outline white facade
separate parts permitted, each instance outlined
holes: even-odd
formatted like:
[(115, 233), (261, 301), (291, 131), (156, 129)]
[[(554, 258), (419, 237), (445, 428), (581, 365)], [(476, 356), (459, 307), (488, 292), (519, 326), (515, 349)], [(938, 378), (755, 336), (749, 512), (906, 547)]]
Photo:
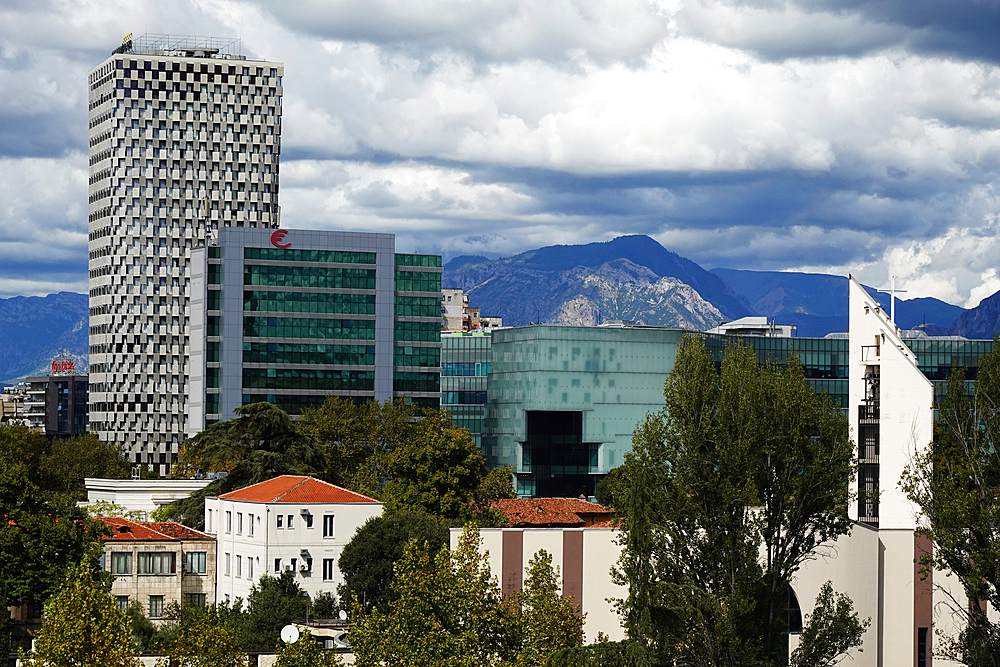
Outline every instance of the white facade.
[(124, 446), (132, 459), (165, 474), (184, 436), (189, 391), (190, 253), (221, 226), (276, 227), (278, 222), (278, 172), (283, 64), (250, 60), (230, 50), (237, 42), (150, 35), (129, 40), (89, 74), (90, 177), (89, 181), (90, 427), (104, 440)]
[[(308, 502), (304, 500), (284, 501), (273, 495), (270, 500), (241, 500), (232, 498), (252, 496), (259, 484), (218, 497), (206, 499), (205, 532), (216, 536), (218, 557), (216, 594), (218, 602), (240, 598), (246, 600), (252, 587), (262, 575), (278, 576), (285, 571), (294, 571), (296, 584), (312, 598), (321, 593), (335, 593), (344, 579), (337, 564), (344, 547), (365, 522), (382, 514), (382, 503), (369, 498), (366, 502)], [(340, 488), (316, 480), (312, 481), (336, 489)]]
[(192, 493), (203, 488), (213, 480), (206, 479), (117, 479), (85, 478), (85, 484), (88, 497), (87, 504), (104, 501), (125, 507), (130, 512), (138, 511), (146, 513), (147, 518), (155, 510), (174, 501), (186, 498)]

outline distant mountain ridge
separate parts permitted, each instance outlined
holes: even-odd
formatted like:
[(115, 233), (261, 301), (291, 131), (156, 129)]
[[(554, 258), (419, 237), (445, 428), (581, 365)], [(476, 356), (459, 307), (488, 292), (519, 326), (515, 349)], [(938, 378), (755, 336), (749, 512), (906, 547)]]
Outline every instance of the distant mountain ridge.
[(625, 236), (608, 242), (571, 246), (551, 246), (495, 260), (474, 256), (456, 257), (444, 265), (443, 286), (463, 289), (470, 293), (470, 302), (485, 314), (503, 316), (505, 324), (519, 326), (534, 322), (587, 325), (611, 319), (639, 320), (647, 324), (709, 328), (726, 319), (736, 319), (753, 313), (749, 303), (722, 280), (691, 261), (665, 249), (654, 240), (644, 236)]
[[(711, 272), (720, 276), (735, 290), (743, 295), (757, 312), (785, 324), (794, 323), (797, 327), (797, 335), (803, 337), (821, 336), (834, 331), (846, 331), (848, 326), (848, 279), (843, 276), (787, 272), (740, 270), (717, 268)], [(903, 329), (925, 328), (932, 335), (948, 332), (957, 318), (966, 312), (964, 308), (930, 297), (905, 299), (896, 297), (896, 322)], [(876, 288), (865, 286), (869, 293), (888, 310), (890, 306), (890, 294), (878, 292)]]
[(77, 361), (77, 372), (87, 372), (89, 326), (88, 295), (69, 292), (62, 292), (42, 297), (14, 297), (0, 300), (0, 383), (9, 384), (24, 376), (46, 372), (53, 358), (64, 352), (69, 352)]

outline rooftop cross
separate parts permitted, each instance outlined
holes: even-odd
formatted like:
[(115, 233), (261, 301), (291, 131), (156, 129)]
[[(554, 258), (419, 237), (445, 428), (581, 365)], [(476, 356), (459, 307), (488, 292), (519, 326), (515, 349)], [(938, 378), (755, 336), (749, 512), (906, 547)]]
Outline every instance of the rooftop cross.
[(880, 293), (890, 293), (890, 306), (891, 304), (890, 317), (891, 321), (895, 326), (895, 293), (904, 293), (907, 291), (905, 290), (895, 288), (895, 277), (894, 274), (891, 278), (890, 288), (886, 289), (882, 289), (876, 290)]

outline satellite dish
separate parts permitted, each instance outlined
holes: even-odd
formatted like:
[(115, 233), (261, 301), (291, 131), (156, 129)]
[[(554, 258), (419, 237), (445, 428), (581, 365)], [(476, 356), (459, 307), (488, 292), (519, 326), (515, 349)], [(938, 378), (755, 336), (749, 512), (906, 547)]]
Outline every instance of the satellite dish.
[(347, 621), (348, 617), (348, 616), (345, 610), (340, 610), (339, 613), (339, 617), (341, 621)]
[(299, 638), (300, 634), (298, 628), (295, 626), (290, 624), (283, 627), (280, 633), (280, 638), (287, 644), (295, 643)]

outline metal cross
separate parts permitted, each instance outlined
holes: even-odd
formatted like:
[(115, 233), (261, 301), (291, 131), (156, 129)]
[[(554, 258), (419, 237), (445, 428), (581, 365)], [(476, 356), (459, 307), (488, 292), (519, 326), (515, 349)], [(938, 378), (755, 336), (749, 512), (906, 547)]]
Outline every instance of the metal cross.
[(891, 283), (889, 289), (880, 289), (876, 292), (883, 293), (889, 293), (891, 306), (890, 315), (891, 322), (895, 325), (895, 293), (905, 293), (907, 290), (897, 289), (895, 287), (895, 278), (894, 274), (891, 278)]

